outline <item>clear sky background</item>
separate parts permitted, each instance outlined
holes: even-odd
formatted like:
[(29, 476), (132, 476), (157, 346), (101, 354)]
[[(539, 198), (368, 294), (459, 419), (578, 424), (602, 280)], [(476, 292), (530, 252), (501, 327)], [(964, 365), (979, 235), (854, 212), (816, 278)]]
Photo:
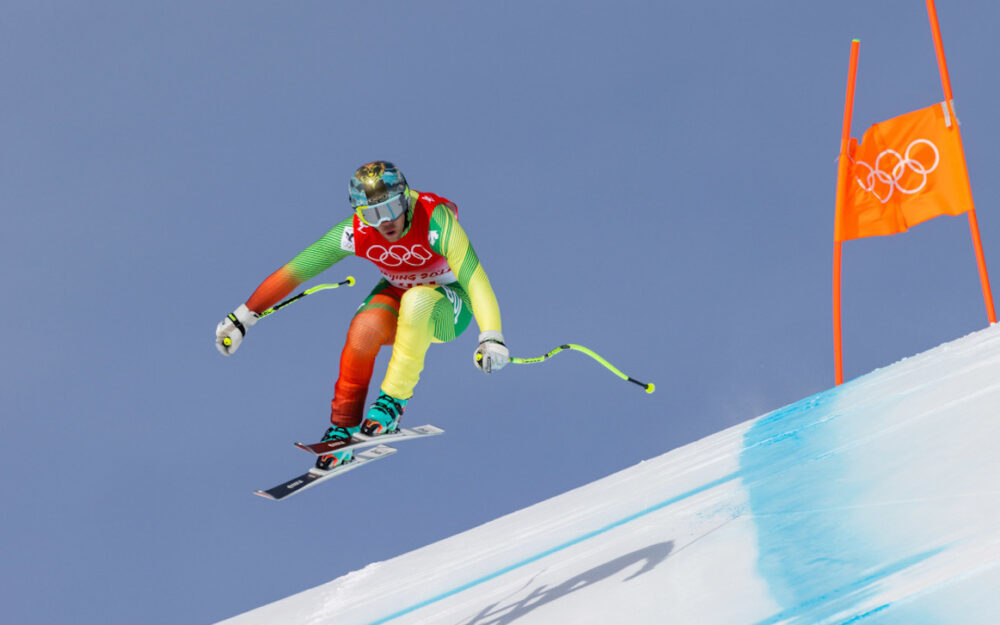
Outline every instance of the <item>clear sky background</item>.
[[(862, 39), (854, 130), (943, 99), (923, 1), (840, 2), (217, 2), (7, 2), (0, 18), (0, 257), (7, 300), (0, 325), (0, 614), (10, 623), (211, 623), (489, 521), (833, 385), (831, 274), (834, 191), (850, 39)], [(381, 158), (397, 162), (413, 187), (452, 198), (499, 297), (507, 341), (514, 355), (535, 356), (565, 341), (585, 344), (659, 390), (648, 396), (577, 353), (484, 377), (472, 365), (476, 328), (451, 344), (433, 346), (405, 422), (443, 426), (444, 437), (400, 445), (396, 456), (278, 505), (251, 495), (308, 467), (309, 458), (290, 444), (323, 433), (347, 322), (377, 277), (373, 265), (350, 258), (320, 277), (324, 282), (355, 275), (360, 285), (312, 296), (255, 326), (234, 358), (223, 359), (213, 346), (215, 324), (275, 269), (349, 213), (346, 182), (358, 164)], [(848, 379), (987, 325), (966, 218), (943, 217), (900, 235), (846, 243), (844, 253), (845, 372)], [(989, 268), (1000, 284), (997, 84), (996, 2), (941, 2), (938, 7)]]

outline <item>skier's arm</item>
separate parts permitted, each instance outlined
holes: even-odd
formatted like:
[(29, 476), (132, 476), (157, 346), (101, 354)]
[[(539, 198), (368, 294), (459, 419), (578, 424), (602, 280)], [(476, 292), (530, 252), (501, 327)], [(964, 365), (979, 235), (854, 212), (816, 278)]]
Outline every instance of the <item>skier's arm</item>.
[(492, 331), (499, 333), (501, 329), (501, 320), (498, 302), (487, 276), (465, 232), (452, 211), (443, 203), (434, 208), (431, 219), (431, 229), (440, 233), (431, 244), (432, 249), (446, 258), (459, 283), (469, 295), (472, 305), (472, 310), (481, 332)]
[(480, 328), (479, 345), (474, 355), (474, 364), (486, 373), (503, 368), (509, 361), (509, 353), (502, 334), (499, 308), (495, 294), (472, 246), (452, 210), (445, 203), (436, 207), (431, 216), (431, 230), (440, 233), (437, 237), (432, 236), (431, 246), (434, 251), (446, 257), (459, 283), (470, 297), (473, 313)]
[(348, 218), (335, 226), (317, 241), (312, 244), (264, 280), (247, 301), (246, 305), (249, 310), (259, 314), (285, 297), (300, 284), (318, 275), (344, 258), (353, 254), (352, 245), (345, 246), (345, 229), (352, 227), (352, 218)]
[(272, 306), (290, 293), (295, 287), (320, 273), (345, 257), (352, 254), (353, 242), (347, 239), (353, 232), (345, 232), (352, 224), (353, 218), (349, 218), (335, 226), (322, 237), (264, 280), (247, 301), (226, 317), (216, 328), (216, 346), (223, 355), (229, 356), (238, 349), (248, 328), (255, 324), (261, 312)]

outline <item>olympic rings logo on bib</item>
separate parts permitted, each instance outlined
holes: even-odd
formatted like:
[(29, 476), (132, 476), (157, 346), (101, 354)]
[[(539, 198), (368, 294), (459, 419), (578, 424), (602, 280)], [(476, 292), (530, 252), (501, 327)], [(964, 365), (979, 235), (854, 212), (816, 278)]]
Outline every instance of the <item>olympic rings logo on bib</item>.
[(401, 245), (391, 245), (388, 249), (380, 245), (371, 246), (366, 253), (367, 258), (376, 263), (389, 267), (398, 267), (404, 264), (415, 267), (420, 266), (432, 258), (433, 254), (422, 245), (418, 243), (409, 248)]
[[(909, 195), (919, 193), (927, 184), (929, 175), (936, 169), (940, 162), (940, 155), (937, 146), (928, 139), (916, 139), (909, 144), (903, 154), (891, 149), (886, 149), (876, 158), (874, 167), (866, 162), (858, 160), (855, 166), (867, 168), (869, 172), (864, 181), (860, 176), (855, 178), (864, 191), (872, 194), (883, 204), (888, 202), (894, 191)], [(933, 162), (928, 165), (913, 157), (912, 153), (918, 145), (927, 145), (933, 152)], [(899, 183), (906, 174), (908, 170), (923, 178), (915, 188), (907, 188)], [(887, 156), (897, 158), (898, 162), (887, 172), (882, 167), (882, 159)], [(889, 190), (883, 197), (874, 189), (879, 182)]]

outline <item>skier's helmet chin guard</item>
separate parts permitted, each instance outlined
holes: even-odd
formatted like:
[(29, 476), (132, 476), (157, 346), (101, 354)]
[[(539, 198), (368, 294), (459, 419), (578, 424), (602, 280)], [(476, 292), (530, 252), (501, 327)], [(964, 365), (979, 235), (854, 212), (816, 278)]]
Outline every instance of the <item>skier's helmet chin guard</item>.
[(408, 187), (404, 176), (393, 163), (385, 161), (375, 161), (361, 166), (351, 178), (349, 186), (349, 199), (352, 207), (363, 222), (373, 227), (387, 221), (393, 221), (409, 210)]

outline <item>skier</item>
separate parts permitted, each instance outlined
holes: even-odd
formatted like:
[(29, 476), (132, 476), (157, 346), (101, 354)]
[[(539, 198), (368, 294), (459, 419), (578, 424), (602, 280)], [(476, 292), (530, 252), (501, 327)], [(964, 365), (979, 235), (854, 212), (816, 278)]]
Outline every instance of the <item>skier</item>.
[[(375, 161), (359, 167), (349, 182), (349, 200), (355, 212), (264, 280), (248, 300), (216, 326), (216, 347), (227, 357), (237, 350), (249, 328), (257, 322), (260, 313), (288, 295), (298, 285), (314, 277), (352, 254), (372, 261), (383, 276), (358, 309), (349, 326), (331, 406), (330, 425), (322, 441), (346, 440), (359, 431), (370, 436), (395, 432), (418, 381), (430, 343), (452, 341), (464, 331), (474, 315), (480, 330), (473, 363), (485, 373), (499, 370), (509, 362), (509, 352), (503, 341), (498, 303), (487, 276), (457, 218), (457, 206), (443, 197), (410, 189), (402, 173), (389, 161)], [(392, 355), (377, 398), (364, 415), (364, 406), (378, 351), (382, 345), (392, 345)], [(316, 468), (327, 470), (352, 460), (354, 451), (346, 450), (317, 458)]]

